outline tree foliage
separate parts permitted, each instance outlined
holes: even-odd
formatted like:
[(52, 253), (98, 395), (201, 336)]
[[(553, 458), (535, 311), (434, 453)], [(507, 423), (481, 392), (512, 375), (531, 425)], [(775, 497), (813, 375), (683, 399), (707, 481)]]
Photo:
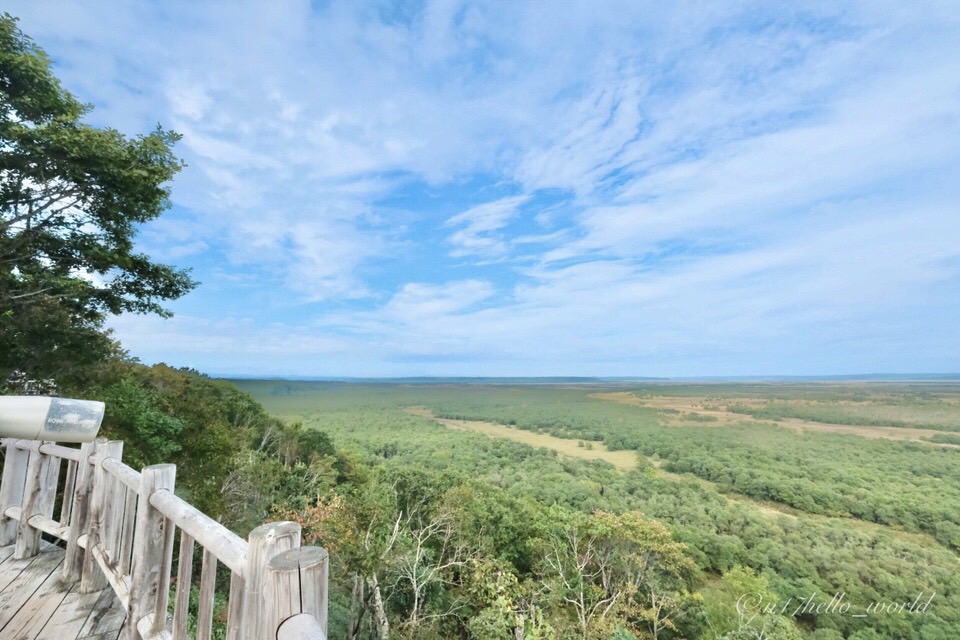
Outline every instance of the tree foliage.
[(126, 312), (167, 314), (162, 302), (180, 297), (196, 285), (185, 271), (159, 264), (135, 249), (134, 239), (139, 225), (157, 218), (169, 205), (168, 183), (183, 166), (171, 149), (180, 136), (159, 127), (151, 133), (130, 138), (114, 129), (93, 127), (82, 120), (90, 109), (65, 90), (53, 74), (48, 56), (18, 28), (16, 19), (5, 13), (0, 19), (0, 345), (0, 377), (17, 368), (36, 377), (67, 377), (110, 353), (111, 343), (101, 330), (106, 315)]
[[(769, 502), (755, 503), (721, 483), (665, 471), (674, 459), (732, 478), (764, 475), (770, 486), (789, 486), (797, 475), (811, 480), (794, 485), (794, 498), (812, 497), (811, 510), (822, 500), (850, 494), (865, 504), (896, 505), (899, 518), (929, 522), (944, 532), (955, 517), (955, 449), (829, 434), (798, 434), (782, 428), (736, 426), (665, 428), (654, 410), (594, 400), (590, 389), (508, 386), (334, 385), (327, 383), (240, 383), (276, 413), (305, 415), (305, 428), (321, 428), (342, 450), (350, 450), (353, 470), (369, 468), (333, 488), (345, 511), (352, 509), (359, 484), (374, 482), (388, 497), (383, 513), (395, 516), (423, 499), (452, 518), (457, 539), (471, 555), (466, 564), (449, 574), (428, 600), (428, 610), (445, 618), (419, 627), (417, 638), (582, 638), (576, 606), (565, 601), (570, 593), (545, 559), (550, 548), (590, 549), (583, 586), (605, 584), (596, 568), (609, 547), (601, 544), (604, 530), (614, 532), (616, 555), (643, 557), (629, 550), (682, 543), (682, 557), (696, 564), (694, 575), (679, 580), (669, 571), (655, 570), (654, 591), (635, 590), (638, 597), (619, 600), (630, 604), (588, 624), (588, 636), (623, 639), (734, 639), (951, 638), (960, 634), (960, 564), (955, 553), (930, 537), (847, 517), (832, 518)], [(443, 426), (406, 407), (429, 407), (432, 411), (535, 428), (536, 422), (577, 434), (601, 433), (605, 439), (622, 438), (660, 459), (623, 474), (604, 462), (566, 459), (550, 451)], [(912, 602), (920, 592), (937, 594), (927, 613), (855, 616), (824, 612), (795, 612), (797, 604), (812, 596), (824, 603), (840, 592), (860, 613), (870, 602)], [(351, 574), (331, 536), (320, 541), (333, 546), (331, 627), (339, 638), (350, 617)], [(383, 595), (392, 637), (402, 638), (411, 600), (400, 590), (387, 590)], [(735, 605), (745, 590), (763, 592), (767, 600), (795, 606), (741, 619)], [(392, 586), (405, 545), (402, 529), (391, 552), (376, 566), (381, 585)], [(594, 520), (599, 513), (610, 519), (639, 519), (653, 528), (616, 527)], [(646, 536), (634, 548), (630, 531), (653, 533), (659, 522), (670, 537)], [(570, 586), (578, 556), (566, 552), (562, 566)], [(608, 592), (602, 588), (583, 593), (599, 602)], [(382, 533), (395, 521), (385, 514), (379, 521)], [(568, 543), (574, 522), (580, 533), (575, 546)]]

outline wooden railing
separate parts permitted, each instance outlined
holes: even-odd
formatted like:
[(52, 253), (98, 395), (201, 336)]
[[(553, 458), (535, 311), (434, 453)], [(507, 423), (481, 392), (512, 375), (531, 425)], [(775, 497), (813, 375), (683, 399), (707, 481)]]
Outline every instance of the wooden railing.
[[(62, 578), (69, 582), (80, 581), (80, 592), (89, 593), (111, 587), (128, 614), (122, 637), (134, 640), (188, 640), (195, 546), (202, 553), (198, 604), (195, 612), (196, 640), (210, 640), (213, 623), (218, 564), (230, 570), (227, 623), (227, 640), (326, 640), (328, 555), (321, 547), (300, 547), (300, 525), (288, 521), (258, 526), (245, 541), (174, 494), (176, 466), (168, 464), (149, 466), (138, 472), (122, 462), (123, 442), (100, 440), (74, 449), (48, 442), (4, 439), (5, 456), (0, 494), (0, 546), (15, 544), (14, 558), (29, 558), (39, 553), (43, 533), (66, 547)], [(172, 618), (168, 617), (170, 586), (175, 575)], [(179, 547), (176, 572), (172, 571), (175, 546)], [(179, 544), (174, 545), (179, 528)]]

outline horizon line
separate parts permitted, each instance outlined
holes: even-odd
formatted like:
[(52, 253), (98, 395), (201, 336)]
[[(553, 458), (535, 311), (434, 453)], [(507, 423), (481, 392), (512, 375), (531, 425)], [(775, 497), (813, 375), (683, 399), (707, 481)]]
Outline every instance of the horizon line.
[(467, 382), (514, 381), (518, 382), (529, 381), (581, 383), (604, 382), (740, 382), (817, 381), (912, 382), (960, 382), (960, 372), (886, 373), (831, 374), (763, 374), (729, 375), (665, 376), (612, 376), (544, 375), (513, 376), (453, 375), (379, 376), (278, 375), (236, 374), (207, 374), (215, 379), (244, 381), (333, 382), (353, 383), (376, 382), (456, 381)]

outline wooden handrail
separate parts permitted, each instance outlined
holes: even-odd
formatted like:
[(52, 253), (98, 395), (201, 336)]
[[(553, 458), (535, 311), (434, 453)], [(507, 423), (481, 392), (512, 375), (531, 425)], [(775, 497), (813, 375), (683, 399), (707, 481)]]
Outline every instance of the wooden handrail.
[(117, 459), (113, 458), (107, 458), (102, 461), (102, 466), (105, 471), (120, 481), (129, 489), (133, 491), (138, 491), (140, 487), (142, 479), (141, 474)]
[[(15, 544), (15, 558), (35, 556), (43, 533), (65, 543), (64, 580), (80, 582), (81, 593), (111, 588), (127, 611), (124, 636), (133, 640), (186, 640), (194, 546), (202, 549), (197, 638), (210, 638), (217, 563), (231, 570), (227, 640), (326, 640), (327, 594), (327, 555), (323, 549), (300, 547), (300, 526), (291, 522), (272, 523), (256, 528), (246, 541), (174, 494), (175, 466), (158, 464), (138, 472), (122, 462), (122, 442), (101, 440), (75, 448), (49, 442), (3, 439), (0, 444), (6, 451), (0, 490), (0, 546)], [(181, 531), (172, 628), (167, 628), (168, 596), (172, 579), (175, 530)], [(61, 486), (59, 482), (64, 466), (67, 473)]]
[(248, 543), (225, 527), (169, 491), (163, 490), (151, 494), (150, 504), (171, 520), (183, 531), (187, 532), (193, 540), (212, 553), (236, 574), (243, 577)]
[(80, 450), (66, 447), (52, 443), (45, 443), (40, 446), (40, 452), (45, 454), (79, 462), (81, 457)]

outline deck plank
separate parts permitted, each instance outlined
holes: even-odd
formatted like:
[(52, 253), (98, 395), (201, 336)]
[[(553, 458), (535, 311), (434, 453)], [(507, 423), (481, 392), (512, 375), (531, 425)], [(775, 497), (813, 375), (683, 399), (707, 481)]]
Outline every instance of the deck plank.
[(11, 558), (15, 549), (15, 545), (7, 545), (9, 546), (0, 547), (0, 566), (5, 562), (10, 558)]
[(62, 604), (70, 589), (71, 585), (62, 583), (59, 569), (62, 563), (61, 559), (36, 591), (10, 620), (4, 630), (4, 637), (13, 640), (34, 640)]
[(61, 604), (49, 619), (40, 633), (36, 636), (36, 640), (61, 640), (77, 638), (87, 621), (94, 613), (96, 606), (104, 592), (96, 592), (84, 594), (79, 592), (79, 583), (73, 583)]
[(63, 582), (60, 569), (64, 559), (64, 550), (43, 542), (40, 554), (32, 558), (13, 560), (13, 545), (0, 547), (0, 639), (5, 640), (117, 640), (126, 614), (111, 589), (83, 595), (79, 590), (79, 583)]
[(0, 636), (5, 638), (11, 636), (11, 630), (7, 628), (9, 623), (34, 595), (47, 578), (60, 566), (63, 560), (63, 555), (55, 553), (40, 553), (10, 581), (0, 594)]
[(94, 610), (85, 622), (78, 635), (78, 640), (94, 639), (99, 640), (101, 635), (113, 633), (117, 636), (126, 618), (126, 614), (121, 604), (109, 587), (101, 592), (101, 597), (94, 606)]
[(46, 554), (50, 551), (49, 549), (34, 557), (17, 560), (12, 557), (12, 549), (10, 557), (0, 565), (0, 595), (4, 592), (11, 583), (19, 577), (21, 573), (42, 557), (47, 557)]

